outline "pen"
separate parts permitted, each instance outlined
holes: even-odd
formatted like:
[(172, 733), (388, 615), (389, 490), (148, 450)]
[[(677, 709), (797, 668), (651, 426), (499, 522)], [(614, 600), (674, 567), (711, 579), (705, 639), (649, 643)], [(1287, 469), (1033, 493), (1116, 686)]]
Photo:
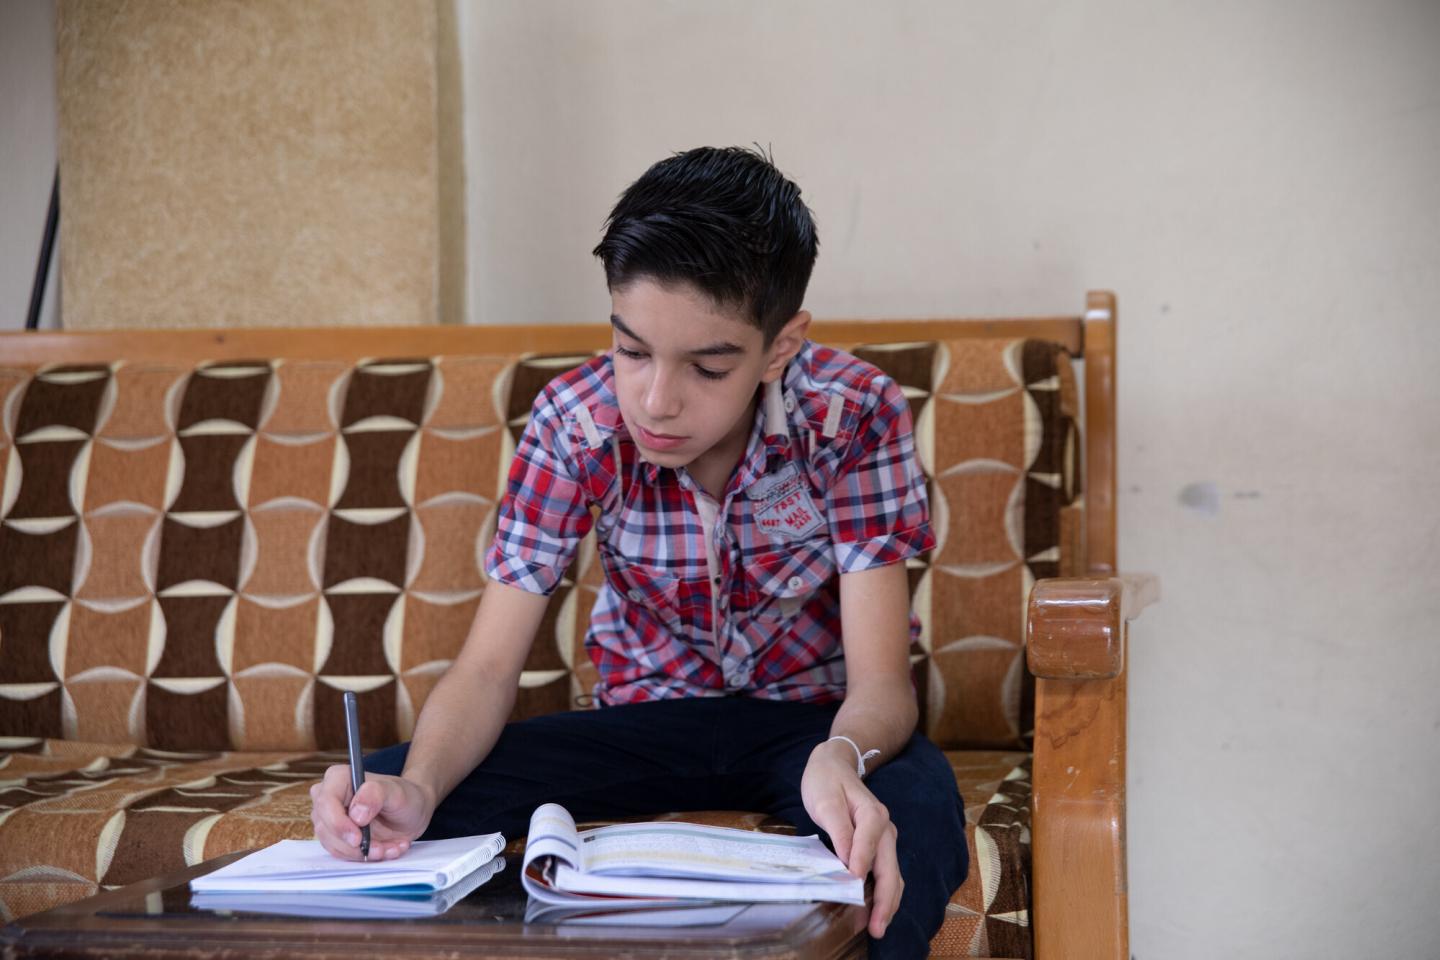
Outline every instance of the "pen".
[[(346, 691), (343, 695), (350, 771), (351, 772), (352, 794), (357, 794), (364, 782), (364, 773), (361, 752), (361, 743), (356, 696), (353, 691)], [(370, 840), (370, 827), (366, 825), (361, 828), (360, 850), (363, 858), (367, 863)]]

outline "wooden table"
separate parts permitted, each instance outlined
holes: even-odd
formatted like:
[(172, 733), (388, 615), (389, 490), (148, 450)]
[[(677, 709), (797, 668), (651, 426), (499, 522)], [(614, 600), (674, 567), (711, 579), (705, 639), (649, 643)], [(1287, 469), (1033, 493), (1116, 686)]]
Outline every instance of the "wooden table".
[(725, 924), (683, 927), (604, 926), (524, 923), (526, 897), (520, 885), (518, 858), (442, 916), (393, 920), (344, 920), (203, 911), (191, 907), (187, 881), (239, 857), (235, 854), (23, 918), (0, 930), (0, 958), (97, 958), (176, 960), (303, 957), (309, 960), (355, 960), (368, 957), (421, 958), (441, 957), (534, 958), (604, 957), (765, 958), (846, 958), (866, 956), (865, 908), (838, 904), (751, 904)]

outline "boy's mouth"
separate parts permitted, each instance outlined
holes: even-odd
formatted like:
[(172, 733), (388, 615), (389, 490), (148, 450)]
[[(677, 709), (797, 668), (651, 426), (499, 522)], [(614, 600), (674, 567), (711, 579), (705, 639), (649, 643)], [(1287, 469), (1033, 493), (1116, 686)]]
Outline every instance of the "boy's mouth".
[(643, 445), (651, 449), (658, 450), (672, 449), (684, 443), (687, 437), (664, 434), (651, 432), (642, 426), (635, 424), (634, 431), (637, 440)]

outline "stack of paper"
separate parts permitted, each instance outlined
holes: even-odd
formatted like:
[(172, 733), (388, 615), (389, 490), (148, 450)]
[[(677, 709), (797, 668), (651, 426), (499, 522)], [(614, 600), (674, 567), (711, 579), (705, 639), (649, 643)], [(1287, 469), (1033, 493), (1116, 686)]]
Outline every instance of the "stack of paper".
[(503, 868), (504, 860), (497, 857), (505, 842), (500, 833), (414, 843), (402, 858), (364, 862), (337, 860), (316, 841), (283, 840), (191, 881), (193, 907), (316, 916), (419, 916), (443, 912)]
[(356, 890), (333, 892), (282, 893), (238, 892), (193, 892), (189, 903), (194, 908), (214, 911), (259, 913), (301, 917), (345, 919), (382, 919), (439, 916), (468, 896), (505, 867), (504, 857), (495, 857), (459, 882), (442, 890), (422, 893), (398, 893), (386, 890)]

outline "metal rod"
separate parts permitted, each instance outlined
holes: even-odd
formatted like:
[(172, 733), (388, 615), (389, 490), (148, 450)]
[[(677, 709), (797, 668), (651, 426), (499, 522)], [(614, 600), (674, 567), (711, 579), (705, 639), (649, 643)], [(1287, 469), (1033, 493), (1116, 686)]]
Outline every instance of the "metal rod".
[(53, 181), (48, 213), (27, 315), (26, 330), (34, 330), (38, 328), (55, 240), (59, 216), (59, 178), (57, 166)]

